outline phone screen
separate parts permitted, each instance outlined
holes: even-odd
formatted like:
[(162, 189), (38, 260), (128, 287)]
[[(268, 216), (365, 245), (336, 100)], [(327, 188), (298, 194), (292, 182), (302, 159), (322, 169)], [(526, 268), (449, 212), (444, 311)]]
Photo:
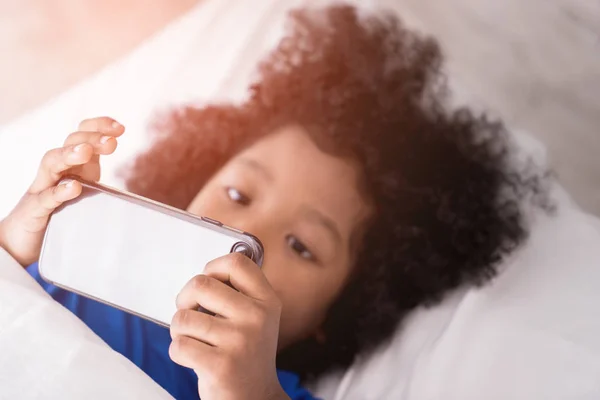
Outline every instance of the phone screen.
[(216, 221), (205, 220), (134, 197), (116, 191), (112, 192), (85, 185), (81, 197), (63, 205), (52, 215), (45, 238), (39, 265), (41, 277), (55, 285), (135, 314), (163, 325), (168, 326), (176, 310), (176, 296), (191, 278), (202, 273), (206, 264), (212, 260), (230, 253), (235, 245), (245, 241), (244, 233), (224, 228)]

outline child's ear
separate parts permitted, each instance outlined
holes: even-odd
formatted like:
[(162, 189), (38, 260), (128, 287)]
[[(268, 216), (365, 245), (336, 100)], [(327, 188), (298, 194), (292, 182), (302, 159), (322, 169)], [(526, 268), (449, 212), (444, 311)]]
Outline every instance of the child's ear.
[(321, 345), (325, 344), (327, 340), (327, 338), (325, 333), (322, 327), (319, 327), (314, 334), (314, 337), (317, 343)]

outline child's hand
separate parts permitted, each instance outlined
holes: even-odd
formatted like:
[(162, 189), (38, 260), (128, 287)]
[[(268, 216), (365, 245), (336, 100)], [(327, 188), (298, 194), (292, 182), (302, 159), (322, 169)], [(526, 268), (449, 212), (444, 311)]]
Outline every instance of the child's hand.
[[(275, 364), (282, 304), (259, 267), (246, 257), (236, 252), (213, 261), (206, 266), (205, 275), (198, 275), (188, 282), (177, 298), (177, 312), (173, 318), (170, 330), (173, 341), (170, 347), (170, 356), (176, 363), (194, 370), (198, 376), (198, 388), (200, 396), (203, 400), (217, 399), (221, 400), (234, 399), (288, 399), (278, 381)], [(218, 315), (214, 316), (195, 310), (200, 306)], [(229, 282), (238, 292), (224, 283)]]
[(25, 266), (37, 260), (50, 214), (65, 201), (73, 199), (81, 193), (82, 188), (79, 183), (73, 182), (56, 186), (62, 177), (67, 174), (77, 175), (86, 180), (95, 181), (99, 180), (100, 174), (99, 156), (113, 153), (117, 145), (116, 137), (120, 136), (124, 131), (124, 127), (112, 119), (106, 117), (85, 120), (79, 124), (78, 131), (68, 136), (63, 147), (48, 151), (43, 157), (36, 177), (27, 192), (12, 211), (0, 224), (0, 246), (9, 252), (20, 264)]

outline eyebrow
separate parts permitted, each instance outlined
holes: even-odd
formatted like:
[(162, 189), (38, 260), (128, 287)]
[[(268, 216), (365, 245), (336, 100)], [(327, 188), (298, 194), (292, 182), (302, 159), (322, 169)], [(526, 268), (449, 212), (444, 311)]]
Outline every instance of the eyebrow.
[(259, 162), (253, 159), (247, 158), (240, 158), (238, 161), (239, 163), (251, 168), (252, 169), (258, 172), (262, 175), (263, 175), (265, 179), (269, 181), (273, 181), (273, 175)]
[(305, 215), (314, 220), (321, 225), (326, 228), (326, 230), (330, 232), (337, 242), (340, 244), (342, 243), (342, 236), (338, 227), (336, 223), (330, 218), (326, 216), (320, 212), (310, 207), (306, 206), (305, 205), (304, 210)]

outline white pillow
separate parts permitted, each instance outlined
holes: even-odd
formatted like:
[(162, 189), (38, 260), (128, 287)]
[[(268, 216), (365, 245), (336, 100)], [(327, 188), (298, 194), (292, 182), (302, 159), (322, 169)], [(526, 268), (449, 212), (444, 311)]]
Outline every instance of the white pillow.
[(347, 373), (322, 380), (316, 387), (316, 392), (328, 399), (410, 399), (503, 400), (600, 399), (600, 221), (578, 210), (561, 189), (556, 189), (560, 212), (554, 217), (537, 215), (529, 242), (503, 266), (503, 272), (489, 285), (480, 289), (459, 290), (437, 307), (415, 311), (389, 344), (383, 346), (374, 354), (359, 361)]
[(248, 81), (260, 59), (279, 39), (287, 10), (302, 0), (268, 0), (257, 2), (221, 1), (202, 1), (189, 12), (152, 37), (133, 52), (40, 107), (0, 127), (0, 181), (2, 185), (0, 200), (0, 218), (10, 211), (27, 188), (35, 175), (40, 159), (47, 150), (61, 146), (66, 136), (75, 130), (79, 121), (90, 117), (108, 115), (115, 118), (126, 126), (126, 134), (120, 138), (118, 152), (102, 160), (103, 183), (122, 188), (123, 182), (115, 176), (116, 170), (148, 145), (147, 128), (156, 112), (183, 103), (201, 103), (206, 100), (238, 99), (245, 94)]

